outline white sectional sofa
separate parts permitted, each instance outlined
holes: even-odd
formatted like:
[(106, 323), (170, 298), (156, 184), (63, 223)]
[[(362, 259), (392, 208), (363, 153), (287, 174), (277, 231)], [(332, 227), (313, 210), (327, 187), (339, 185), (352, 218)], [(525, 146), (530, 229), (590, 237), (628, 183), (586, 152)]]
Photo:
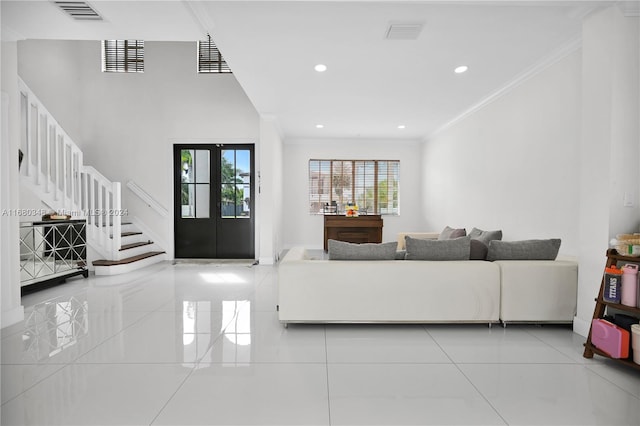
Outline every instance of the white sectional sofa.
[(564, 260), (544, 261), (501, 260), (493, 262), (499, 266), (501, 275), (500, 281), (501, 285), (500, 319), (503, 323), (512, 322), (542, 322), (571, 323), (576, 313), (578, 270), (577, 262)]
[(351, 261), (315, 259), (301, 246), (290, 250), (279, 264), (278, 293), (279, 319), (285, 326), (289, 323), (471, 323), (521, 322), (571, 322), (575, 314), (577, 287), (577, 263), (569, 261), (488, 261), (466, 260), (457, 261), (357, 260)]

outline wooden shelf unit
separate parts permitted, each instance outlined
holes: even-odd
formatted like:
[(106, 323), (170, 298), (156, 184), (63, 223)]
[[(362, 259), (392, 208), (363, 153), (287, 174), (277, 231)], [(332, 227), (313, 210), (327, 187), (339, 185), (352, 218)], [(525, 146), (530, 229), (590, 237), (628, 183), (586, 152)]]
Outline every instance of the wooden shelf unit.
[(341, 215), (324, 215), (324, 250), (328, 252), (328, 240), (331, 239), (354, 243), (382, 243), (382, 238), (383, 220), (380, 215), (363, 215), (356, 217), (348, 217)]
[[(595, 300), (596, 304), (593, 315), (593, 319), (602, 318), (605, 314), (608, 307), (612, 308), (616, 310), (623, 311), (639, 319), (640, 322), (640, 308), (627, 306), (617, 303), (608, 302), (603, 299), (605, 279), (603, 275), (598, 296)], [(592, 331), (590, 326), (588, 338), (584, 345), (585, 349), (583, 355), (586, 358), (593, 358), (594, 353), (640, 370), (640, 364), (636, 364), (631, 357), (626, 359), (618, 359), (612, 358), (607, 354), (596, 347), (591, 343)], [(640, 264), (640, 258), (636, 257), (631, 257), (618, 254), (614, 248), (607, 250), (607, 257), (606, 268), (615, 265), (619, 262), (636, 263)]]

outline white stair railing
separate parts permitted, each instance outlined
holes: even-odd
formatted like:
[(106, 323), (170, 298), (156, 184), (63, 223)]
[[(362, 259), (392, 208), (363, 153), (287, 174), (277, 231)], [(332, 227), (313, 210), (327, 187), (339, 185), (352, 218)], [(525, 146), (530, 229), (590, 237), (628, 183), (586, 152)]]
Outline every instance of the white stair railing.
[(24, 175), (47, 195), (46, 201), (55, 203), (57, 209), (72, 210), (76, 209), (81, 205), (80, 194), (80, 171), (83, 160), (82, 152), (26, 85), (19, 79), (19, 84), (21, 95), (21, 135), (23, 139), (21, 145), (25, 150), (23, 159)]
[(168, 217), (169, 213), (165, 207), (164, 207), (147, 192), (132, 180), (129, 180), (126, 185), (133, 193), (137, 196), (146, 204), (162, 217)]
[(118, 259), (118, 251), (121, 247), (121, 220), (123, 213), (121, 203), (121, 182), (111, 182), (91, 166), (84, 166), (82, 176), (83, 200), (86, 201), (84, 209), (87, 214), (87, 240), (102, 251), (107, 252), (112, 260)]
[(27, 183), (39, 194), (42, 201), (58, 212), (87, 219), (87, 243), (108, 259), (116, 259), (121, 245), (121, 186), (119, 182), (111, 182), (92, 167), (83, 165), (83, 153), (49, 112), (23, 81), (19, 78), (19, 88), (21, 95), (21, 147), (25, 150), (21, 172)]

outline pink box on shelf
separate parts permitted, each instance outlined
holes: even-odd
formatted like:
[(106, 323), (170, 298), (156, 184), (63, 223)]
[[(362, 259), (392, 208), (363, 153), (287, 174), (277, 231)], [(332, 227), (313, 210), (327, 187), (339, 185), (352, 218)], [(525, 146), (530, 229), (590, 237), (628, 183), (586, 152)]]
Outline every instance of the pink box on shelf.
[(630, 333), (626, 330), (608, 321), (601, 319), (593, 319), (591, 331), (591, 341), (594, 346), (606, 353), (612, 358), (629, 358), (629, 349)]

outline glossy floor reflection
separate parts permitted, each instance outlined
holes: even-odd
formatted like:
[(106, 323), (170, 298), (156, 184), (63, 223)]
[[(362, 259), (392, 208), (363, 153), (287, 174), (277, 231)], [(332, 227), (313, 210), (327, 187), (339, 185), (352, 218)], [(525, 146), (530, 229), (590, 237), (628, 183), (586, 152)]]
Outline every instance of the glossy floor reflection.
[(640, 425), (640, 372), (599, 358), (589, 360), (582, 357), (583, 338), (564, 326), (511, 325), (507, 328), (477, 325), (292, 325), (286, 330), (277, 321), (277, 267), (234, 264), (164, 263), (124, 276), (69, 279), (69, 283), (24, 297), (25, 320), (1, 331), (1, 425), (13, 425), (391, 425)]

